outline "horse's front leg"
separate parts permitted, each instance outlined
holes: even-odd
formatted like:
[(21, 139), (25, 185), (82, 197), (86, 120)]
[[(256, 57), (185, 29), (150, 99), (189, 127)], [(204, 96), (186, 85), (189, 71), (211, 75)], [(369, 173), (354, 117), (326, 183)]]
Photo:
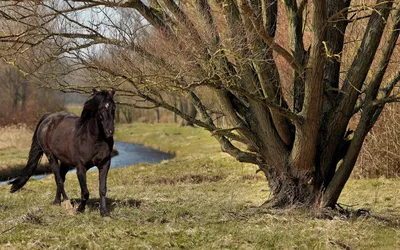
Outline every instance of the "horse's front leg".
[(106, 201), (107, 183), (107, 177), (110, 166), (110, 158), (109, 160), (105, 162), (105, 163), (98, 167), (99, 171), (99, 184), (100, 204), (100, 210), (101, 216), (106, 217), (104, 216), (109, 216), (109, 212), (106, 205)]
[(87, 169), (82, 165), (78, 165), (77, 168), (77, 174), (80, 185), (81, 191), (81, 202), (78, 207), (77, 210), (77, 212), (84, 212), (87, 201), (89, 198), (89, 192), (87, 186), (86, 179), (86, 175)]

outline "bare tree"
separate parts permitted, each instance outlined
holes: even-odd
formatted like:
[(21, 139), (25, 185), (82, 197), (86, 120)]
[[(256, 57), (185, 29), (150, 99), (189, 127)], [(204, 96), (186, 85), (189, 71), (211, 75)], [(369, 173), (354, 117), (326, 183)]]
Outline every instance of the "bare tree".
[[(12, 58), (45, 42), (52, 42), (47, 55), (37, 59), (38, 67), (28, 73), (37, 74), (44, 63), (61, 58), (69, 58), (66, 73), (84, 67), (93, 85), (104, 82), (117, 88), (124, 104), (141, 107), (138, 97), (153, 104), (155, 108), (162, 107), (211, 132), (221, 145), (222, 150), (240, 161), (256, 164), (266, 175), (272, 196), (265, 204), (277, 207), (284, 207), (292, 205), (334, 207), (343, 188), (353, 169), (365, 137), (377, 120), (386, 104), (399, 101), (400, 97), (395, 89), (400, 79), (400, 70), (391, 60), (400, 31), (400, 13), (394, 0), (365, 1), (351, 0), (279, 1), (273, 0), (210, 0), (188, 1), (158, 0), (147, 1), (135, 0), (70, 0), (34, 2), (7, 1), (1, 5), (0, 14), (7, 22), (17, 22), (26, 26), (23, 30), (3, 32), (0, 38), (6, 48), (13, 52), (7, 58)], [(170, 92), (191, 102), (202, 117), (197, 118), (175, 106), (175, 102), (165, 97), (164, 92)], [(229, 121), (230, 127), (218, 127), (212, 117), (210, 109), (215, 109)], [(57, 88), (66, 91), (86, 91), (88, 87), (70, 84), (60, 80)]]
[(0, 62), (0, 104), (2, 108), (0, 111), (0, 124), (3, 125), (13, 123), (27, 123), (36, 122), (37, 118), (41, 116), (44, 113), (59, 110), (63, 108), (63, 104), (54, 91), (51, 91), (47, 89), (39, 89), (33, 85), (28, 85), (29, 77), (26, 77), (14, 67), (3, 62)]

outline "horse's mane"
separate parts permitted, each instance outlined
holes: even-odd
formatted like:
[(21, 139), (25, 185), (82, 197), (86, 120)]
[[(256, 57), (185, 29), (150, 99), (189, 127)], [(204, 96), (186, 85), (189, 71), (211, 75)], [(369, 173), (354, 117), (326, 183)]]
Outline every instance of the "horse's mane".
[(85, 125), (91, 118), (95, 117), (98, 110), (99, 105), (105, 100), (109, 100), (113, 102), (113, 99), (109, 92), (105, 90), (103, 90), (97, 92), (90, 96), (88, 100), (84, 103), (84, 106), (80, 117), (78, 121), (78, 125), (81, 127), (85, 126)]

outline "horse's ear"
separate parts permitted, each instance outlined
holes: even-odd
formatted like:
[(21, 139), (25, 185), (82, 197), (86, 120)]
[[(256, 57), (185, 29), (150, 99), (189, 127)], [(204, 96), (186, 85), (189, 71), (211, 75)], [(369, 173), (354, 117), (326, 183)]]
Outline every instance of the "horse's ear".
[(116, 91), (112, 88), (109, 92), (109, 93), (111, 96), (112, 98), (114, 96), (115, 92)]
[(98, 92), (94, 87), (92, 90), (93, 94), (96, 94)]

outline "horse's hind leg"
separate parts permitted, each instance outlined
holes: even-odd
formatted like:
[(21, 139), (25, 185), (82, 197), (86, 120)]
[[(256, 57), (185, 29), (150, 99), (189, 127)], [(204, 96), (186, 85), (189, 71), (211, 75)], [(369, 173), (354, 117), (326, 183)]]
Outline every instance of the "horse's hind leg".
[(65, 199), (65, 194), (64, 185), (65, 175), (64, 173), (64, 178), (62, 178), (61, 173), (61, 169), (58, 163), (58, 160), (52, 155), (48, 155), (48, 159), (55, 177), (55, 180), (57, 188), (55, 199), (53, 203), (53, 204), (60, 205), (61, 203), (61, 195), (62, 193)]
[(82, 166), (77, 166), (77, 173), (81, 189), (81, 202), (77, 209), (78, 212), (84, 212), (87, 200), (89, 199), (89, 193), (86, 182), (86, 168)]
[(69, 166), (65, 164), (61, 163), (60, 166), (60, 176), (63, 184), (62, 187), (61, 194), (63, 197), (64, 202), (65, 200), (69, 200), (68, 196), (66, 194), (64, 187), (65, 179), (67, 171), (68, 173), (69, 167)]

